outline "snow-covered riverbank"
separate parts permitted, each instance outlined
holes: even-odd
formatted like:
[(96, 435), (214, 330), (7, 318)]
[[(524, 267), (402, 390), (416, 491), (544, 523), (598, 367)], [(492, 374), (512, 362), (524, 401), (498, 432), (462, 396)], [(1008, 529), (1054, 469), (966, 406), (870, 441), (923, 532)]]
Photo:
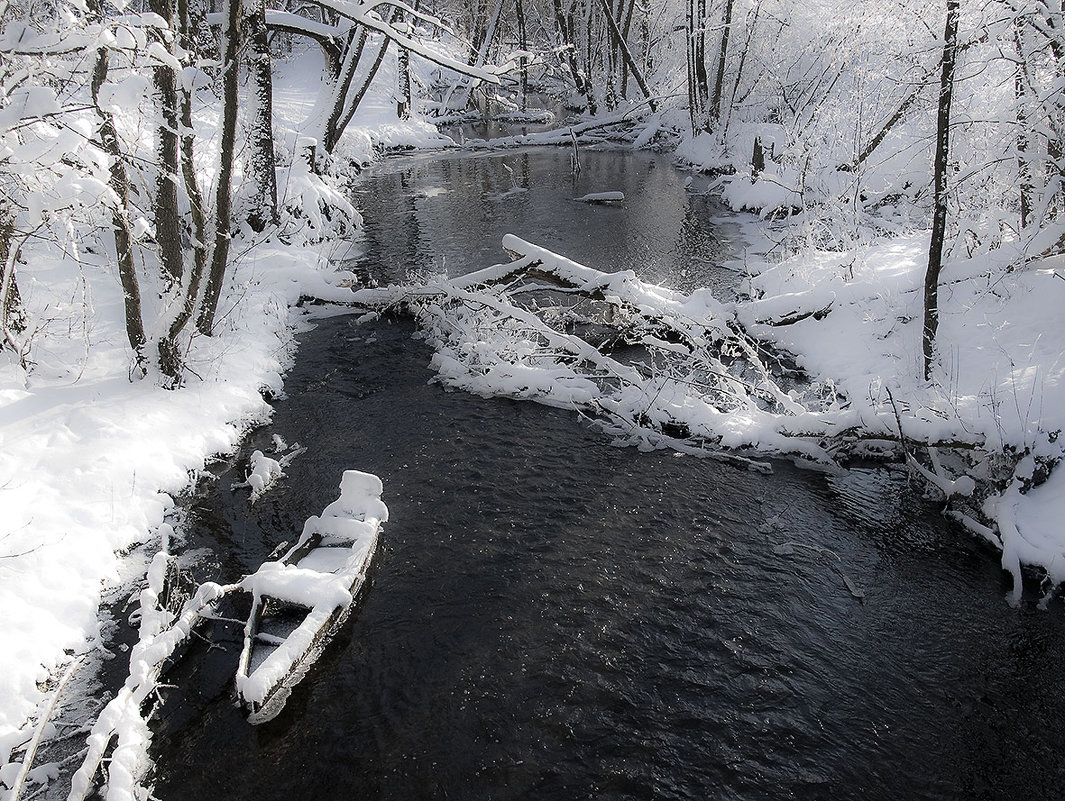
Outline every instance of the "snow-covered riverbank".
[[(282, 377), (294, 356), (294, 336), (302, 324), (301, 298), (341, 299), (351, 295), (333, 260), (343, 258), (353, 245), (352, 241), (237, 241), (214, 337), (195, 337), (187, 357), (190, 378), (178, 391), (165, 390), (156, 379), (130, 380), (131, 356), (123, 324), (122, 295), (110, 247), (101, 230), (86, 230), (75, 235), (80, 254), (60, 253), (44, 244), (26, 245), (19, 276), (23, 302), (39, 329), (31, 332), (30, 370), (23, 369), (12, 352), (0, 349), (0, 644), (0, 781), (10, 786), (21, 763), (20, 750), (32, 733), (55, 680), (75, 654), (104, 653), (99, 608), (105, 593), (140, 576), (131, 574), (123, 553), (172, 532), (166, 519), (177, 495), (187, 490), (210, 460), (233, 451), (249, 428), (267, 420), (272, 410), (264, 398), (282, 392)], [(366, 163), (379, 147), (438, 147), (442, 139), (433, 127), (421, 121), (399, 122), (389, 97), (368, 98), (343, 144), (343, 158)], [(275, 94), (276, 135), (291, 153), (312, 100), (315, 62), (297, 61), (279, 76)], [(279, 192), (291, 203), (309, 184), (290, 169), (278, 168)]]
[[(687, 137), (676, 152), (681, 162), (692, 169), (733, 173), (716, 182), (732, 209), (758, 212), (747, 228), (748, 250), (733, 266), (746, 276), (737, 320), (754, 336), (796, 356), (797, 363), (816, 380), (831, 382), (869, 434), (908, 439), (911, 453), (930, 443), (959, 444), (961, 458), (928, 484), (958, 495), (981, 482), (966, 511), (950, 510), (948, 515), (1001, 550), (1003, 568), (1013, 574), (1015, 599), (1019, 597), (1021, 564), (1045, 570), (1047, 591), (1065, 579), (1065, 470), (1052, 470), (1064, 453), (1058, 436), (1065, 427), (1065, 358), (1061, 345), (1065, 329), (1059, 306), (1065, 298), (1065, 263), (1060, 256), (1033, 259), (1029, 254), (1050, 246), (1053, 230), (1018, 233), (994, 210), (969, 209), (960, 213), (939, 284), (940, 321), (931, 381), (924, 379), (922, 344), (923, 294), (930, 239), (928, 211), (902, 191), (880, 211), (871, 197), (855, 196), (849, 206), (844, 202), (847, 171), (826, 164), (810, 175), (769, 159), (758, 175), (744, 157), (726, 155), (712, 135)], [(929, 181), (927, 160), (904, 152), (869, 169), (863, 187), (923, 186)], [(782, 137), (771, 125), (735, 136), (740, 152), (751, 153), (757, 136)]]
[[(911, 452), (926, 452), (921, 443), (957, 443), (967, 457), (952, 469), (965, 470), (977, 481), (1007, 486), (976, 503), (992, 530), (954, 513), (955, 519), (1002, 550), (1003, 567), (1014, 575), (1016, 598), (1020, 591), (1020, 565), (1034, 565), (1046, 571), (1048, 591), (1065, 579), (1065, 470), (1045, 471), (1062, 457), (1059, 433), (1065, 429), (1065, 322), (1059, 310), (1065, 299), (1065, 277), (1056, 258), (1012, 270), (1007, 267), (1022, 254), (1007, 248), (947, 263), (941, 288), (938, 359), (931, 382), (923, 379), (921, 336), (924, 273), (927, 262), (929, 232), (920, 230), (883, 237), (841, 252), (807, 250), (781, 259), (781, 242), (790, 232), (754, 222), (746, 228), (749, 250), (735, 267), (748, 275), (743, 286), (749, 297), (738, 307), (738, 319), (752, 335), (796, 356), (797, 364), (818, 380), (830, 381), (872, 431), (908, 438)], [(875, 420), (895, 420), (886, 430)]]

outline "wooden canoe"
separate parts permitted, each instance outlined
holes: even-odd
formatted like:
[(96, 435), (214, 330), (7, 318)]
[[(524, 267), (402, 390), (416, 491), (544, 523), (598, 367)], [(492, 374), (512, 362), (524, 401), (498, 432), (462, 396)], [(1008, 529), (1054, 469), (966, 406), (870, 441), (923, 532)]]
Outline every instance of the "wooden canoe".
[(263, 723), (279, 715), (292, 690), (310, 668), (347, 617), (364, 583), (378, 543), (381, 526), (388, 518), (387, 508), (380, 499), (382, 488), (380, 478), (351, 469), (343, 474), (340, 497), (306, 522), (299, 540), (279, 560), (267, 562), (243, 581), (243, 587), (253, 595), (252, 608), (245, 627), (244, 643), (236, 675), (237, 696), (253, 724)]

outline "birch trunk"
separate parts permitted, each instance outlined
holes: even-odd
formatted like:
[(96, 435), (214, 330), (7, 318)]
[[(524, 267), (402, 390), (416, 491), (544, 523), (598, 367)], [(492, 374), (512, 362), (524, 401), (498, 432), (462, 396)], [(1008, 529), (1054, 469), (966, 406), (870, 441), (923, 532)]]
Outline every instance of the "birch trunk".
[(17, 258), (18, 248), (14, 243), (14, 223), (4, 213), (0, 218), (0, 328), (4, 341), (0, 343), (0, 349), (6, 344), (22, 357), (21, 346), (16, 337), (25, 327), (21, 301), (15, 274), (15, 263)]

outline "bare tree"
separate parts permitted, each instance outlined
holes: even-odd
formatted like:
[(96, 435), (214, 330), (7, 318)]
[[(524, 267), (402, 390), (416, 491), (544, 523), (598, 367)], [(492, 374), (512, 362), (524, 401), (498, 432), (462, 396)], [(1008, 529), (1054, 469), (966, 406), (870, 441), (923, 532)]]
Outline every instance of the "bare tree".
[[(112, 211), (112, 228), (120, 281), (123, 291), (125, 326), (128, 340), (133, 352), (137, 369), (143, 372), (146, 364), (145, 347), (147, 341), (143, 321), (141, 295), (135, 265), (128, 216), (130, 185), (124, 156), (121, 150), (112, 115), (100, 106), (99, 92), (108, 77), (110, 54), (108, 48), (101, 46), (96, 52), (91, 84), (91, 95), (99, 121), (97, 135), (101, 148), (110, 158), (110, 187), (118, 201)], [(102, 0), (90, 0), (89, 11), (97, 20), (102, 19)]]
[(688, 98), (689, 113), (693, 132), (699, 127), (708, 99), (709, 95), (705, 65), (705, 0), (686, 0), (685, 5), (686, 55)]
[(406, 49), (400, 48), (397, 55), (397, 80), (396, 93), (397, 115), (402, 120), (410, 119), (411, 103), (410, 56)]
[(157, 242), (159, 247), (159, 256), (165, 276), (171, 285), (180, 284), (183, 273), (183, 260), (181, 242), (181, 217), (178, 210), (179, 160), (178, 147), (178, 105), (175, 73), (171, 62), (174, 57), (173, 38), (174, 0), (150, 0), (149, 8), (166, 22), (168, 30), (156, 32), (157, 43), (167, 54), (153, 69), (153, 79), (156, 91), (160, 120), (157, 131), (157, 145), (156, 150), (158, 166), (153, 207)]
[(652, 111), (656, 111), (656, 104), (650, 89), (623, 36), (614, 19), (606, 0), (601, 0), (602, 9), (612, 38), (624, 57), (625, 62), (635, 78)]
[(557, 30), (561, 39), (561, 45), (564, 49), (566, 61), (577, 92), (584, 95), (589, 114), (594, 115), (598, 112), (594, 92), (587, 72), (578, 64), (577, 53), (576, 33), (573, 21), (572, 9), (568, 12), (563, 9), (562, 0), (553, 0)]
[(714, 124), (719, 126), (721, 118), (721, 105), (723, 97), (723, 89), (728, 53), (728, 48), (733, 21), (733, 14), (734, 0), (726, 0), (723, 12), (723, 23), (713, 93), (711, 101), (711, 116)]
[(250, 101), (250, 127), (248, 165), (247, 173), (251, 184), (251, 195), (247, 221), (254, 231), (261, 232), (278, 221), (278, 206), (273, 137), (272, 110), (272, 66), (264, 0), (243, 0), (242, 38), (247, 44), (247, 59), (251, 82)]
[[(192, 93), (190, 87), (183, 87), (180, 94), (180, 109), (181, 121), (180, 152), (182, 176), (189, 204), (192, 238), (193, 262), (186, 286), (164, 335), (159, 338), (158, 350), (161, 371), (170, 381), (172, 386), (179, 385), (185, 368), (177, 339), (193, 316), (208, 262), (207, 225), (203, 198), (194, 164), (194, 136), (192, 116)], [(193, 53), (193, 48), (188, 0), (178, 0), (176, 9), (179, 45), (184, 53)]]
[(958, 43), (959, 0), (946, 0), (946, 19), (943, 50), (941, 60), (941, 77), (937, 119), (936, 147), (934, 161), (934, 189), (932, 229), (924, 289), (924, 316), (922, 341), (924, 361), (924, 374), (926, 381), (931, 378), (939, 316), (938, 296), (947, 218), (947, 176), (949, 153), (951, 110)]
[(528, 74), (528, 59), (525, 53), (529, 50), (528, 28), (523, 0), (515, 0), (515, 11), (518, 40), (518, 47), (522, 54), (519, 58), (520, 88), (520, 109), (526, 112), (528, 105), (528, 93), (529, 89)]
[(239, 0), (232, 0), (227, 4), (222, 35), (221, 66), (223, 83), (222, 100), (223, 106), (219, 163), (215, 202), (215, 239), (209, 273), (197, 322), (197, 330), (206, 335), (212, 334), (219, 300), (227, 266), (229, 253), (232, 201), (231, 185), (235, 153), (238, 106), (238, 54), (240, 39), (240, 18), (241, 4)]
[(24, 328), (24, 319), (15, 272), (18, 249), (14, 241), (14, 224), (5, 211), (0, 211), (0, 331), (3, 337), (0, 347), (9, 347), (21, 356), (21, 345), (15, 338)]

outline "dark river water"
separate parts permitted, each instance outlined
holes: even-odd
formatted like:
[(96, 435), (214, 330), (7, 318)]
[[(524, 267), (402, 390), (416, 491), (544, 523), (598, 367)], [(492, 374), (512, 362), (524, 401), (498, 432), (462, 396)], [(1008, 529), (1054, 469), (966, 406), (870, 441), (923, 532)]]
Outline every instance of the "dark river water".
[[(156, 798), (179, 799), (1028, 799), (1061, 797), (1065, 774), (1065, 615), (1059, 602), (1039, 611), (1032, 597), (1011, 609), (996, 554), (948, 526), (899, 471), (867, 468), (834, 478), (775, 462), (770, 476), (705, 459), (617, 447), (570, 412), (515, 401), (472, 397), (430, 384), (429, 353), (408, 321), (387, 319), (360, 327), (342, 315), (305, 334), (271, 426), (250, 436), (246, 451), (189, 505), (188, 544), (209, 550), (196, 569), (225, 580), (251, 570), (335, 496), (342, 471), (355, 467), (381, 476), (390, 513), (373, 577), (349, 622), (272, 723), (252, 728), (235, 706), (232, 676), (239, 648), (236, 626), (219, 624), (210, 632), (221, 648), (198, 645), (172, 678), (176, 685), (155, 724)], [(662, 160), (622, 153), (588, 153), (576, 185), (568, 174), (568, 152), (550, 151), (486, 157), (411, 160), (387, 165), (361, 182), (356, 196), (368, 219), (361, 269), (385, 280), (426, 271), (459, 273), (501, 260), (499, 237), (509, 231), (606, 270), (633, 266), (646, 276), (682, 288), (708, 282), (725, 288), (727, 275), (713, 264), (738, 248), (737, 233)], [(254, 505), (230, 489), (251, 449), (264, 447), (274, 433), (310, 448), (287, 468), (287, 477)], [(628, 199), (617, 209), (573, 203), (573, 195), (621, 189)]]

